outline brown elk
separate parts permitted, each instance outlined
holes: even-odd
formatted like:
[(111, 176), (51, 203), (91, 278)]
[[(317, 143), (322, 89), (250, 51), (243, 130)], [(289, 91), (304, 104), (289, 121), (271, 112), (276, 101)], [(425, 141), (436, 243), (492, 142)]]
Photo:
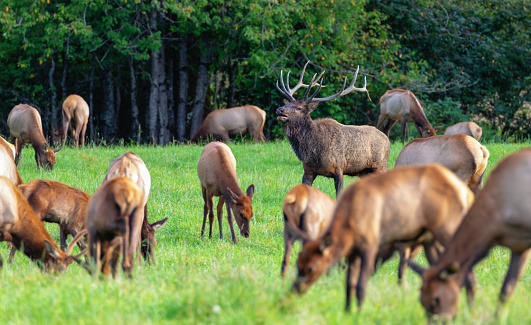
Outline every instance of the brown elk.
[(159, 229), (164, 225), (168, 218), (163, 219), (149, 225), (147, 214), (147, 203), (149, 196), (151, 184), (151, 179), (149, 171), (142, 159), (138, 156), (131, 152), (128, 152), (115, 159), (111, 162), (108, 170), (103, 182), (104, 182), (114, 177), (127, 177), (133, 180), (140, 188), (143, 194), (143, 218), (141, 234), (141, 253), (144, 259), (148, 261), (154, 262), (154, 253), (157, 243), (155, 233), (155, 231)]
[(203, 236), (206, 223), (207, 213), (210, 221), (209, 237), (212, 237), (212, 232), (214, 219), (213, 202), (213, 196), (219, 196), (217, 208), (217, 216), (221, 240), (223, 238), (222, 225), (223, 204), (226, 203), (227, 217), (232, 237), (233, 244), (237, 244), (233, 222), (233, 213), (240, 231), (240, 234), (246, 238), (250, 237), (250, 229), (249, 222), (253, 215), (252, 202), (254, 191), (254, 185), (250, 185), (244, 193), (239, 186), (236, 175), (236, 160), (229, 147), (223, 143), (219, 142), (211, 142), (203, 148), (197, 169), (202, 191), (204, 202), (204, 216), (202, 225), (201, 236)]
[(474, 138), (479, 142), (482, 136), (482, 128), (474, 122), (468, 121), (470, 122), (460, 122), (446, 128), (444, 135), (466, 134)]
[[(86, 233), (81, 231), (74, 239), (65, 252), (58, 248), (44, 227), (43, 223), (39, 220), (22, 194), (6, 177), (0, 175), (0, 241), (9, 241), (16, 249), (20, 249), (23, 245), (23, 251), (31, 260), (38, 261), (42, 261), (45, 269), (64, 272), (67, 266), (74, 261), (79, 262), (78, 258), (87, 252), (82, 252), (77, 255), (71, 255), (72, 250), (77, 241)], [(2, 264), (2, 260), (0, 256), (0, 265)]]
[(0, 175), (7, 177), (14, 185), (18, 185), (23, 183), (14, 160), (15, 155), (14, 146), (1, 137), (0, 138)]
[(495, 168), (490, 175), (483, 190), (479, 192), (474, 203), (466, 215), (439, 260), (426, 271), (410, 261), (410, 266), (422, 275), (421, 302), (427, 312), (444, 317), (455, 317), (457, 309), (460, 288), (465, 284), (466, 274), (472, 271), (473, 266), (485, 257), (493, 246), (501, 245), (509, 248), (512, 252), (509, 268), (500, 293), (499, 299), (503, 303), (511, 296), (519, 278), (524, 271), (529, 259), (531, 250), (531, 205), (529, 201), (531, 194), (531, 149), (524, 149), (503, 159)]
[(435, 262), (437, 255), (435, 241), (445, 245), (454, 233), (474, 198), (473, 194), (467, 186), (446, 168), (437, 164), (430, 164), (422, 166), (407, 166), (394, 169), (385, 173), (367, 176), (348, 187), (340, 197), (330, 226), (323, 236), (316, 240), (305, 243), (297, 261), (298, 276), (293, 286), (297, 292), (302, 293), (328, 268), (343, 257), (347, 258), (348, 264), (346, 294), (346, 310), (350, 308), (351, 294), (355, 285), (358, 307), (362, 305), (369, 276), (372, 274), (378, 252), (398, 242), (416, 242), (430, 232), (433, 239), (430, 243), (426, 239), (423, 243), (429, 263)]
[(296, 240), (302, 240), (303, 242), (316, 239), (325, 232), (331, 222), (334, 210), (336, 206), (336, 202), (323, 192), (317, 189), (304, 184), (299, 184), (292, 188), (285, 197), (283, 202), (284, 232), (285, 252), (281, 269), (281, 274), (284, 279), (286, 270), (289, 265), (289, 260), (293, 245)]
[[(361, 126), (343, 125), (330, 118), (312, 120), (310, 114), (320, 102), (329, 101), (354, 91), (366, 91), (366, 80), (363, 88), (354, 87), (359, 67), (350, 86), (345, 90), (346, 77), (342, 89), (334, 95), (323, 98), (314, 98), (323, 85), (318, 83), (324, 72), (316, 79), (315, 74), (308, 86), (302, 83), (307, 62), (296, 85), (292, 90), (289, 85), (289, 72), (285, 84), (281, 73), (280, 77), (281, 88), (276, 84), (277, 88), (287, 99), (284, 106), (276, 109), (277, 119), (284, 124), (284, 131), (296, 155), (303, 164), (304, 173), (302, 183), (311, 186), (318, 175), (334, 179), (337, 198), (343, 186), (343, 175), (354, 176), (362, 176), (370, 173), (386, 171), (388, 167), (388, 160), (390, 149), (389, 139), (377, 129), (371, 126)], [(302, 87), (308, 88), (302, 100), (296, 100), (293, 96), (294, 92)], [(308, 98), (311, 87), (318, 85), (318, 89)]]
[(89, 107), (85, 100), (79, 95), (72, 94), (67, 97), (63, 103), (62, 108), (62, 128), (55, 132), (52, 137), (53, 142), (61, 141), (61, 147), (63, 147), (67, 137), (67, 133), (69, 129), (71, 130), (75, 147), (78, 146), (79, 139), (81, 136), (81, 144), (84, 148), (85, 134), (89, 117)]
[[(107, 276), (111, 271), (114, 277), (117, 273), (117, 266), (121, 251), (112, 250), (117, 239), (121, 243), (122, 267), (124, 272), (131, 278), (134, 264), (134, 254), (139, 244), (143, 219), (144, 195), (139, 186), (128, 177), (114, 177), (102, 184), (90, 199), (87, 218), (87, 228), (89, 235), (89, 245), (90, 255), (96, 264), (96, 268)], [(92, 269), (87, 268), (91, 274)]]
[(242, 135), (250, 133), (255, 141), (265, 141), (266, 139), (263, 133), (263, 128), (266, 117), (266, 112), (258, 107), (253, 105), (246, 105), (246, 106), (215, 110), (207, 115), (205, 119), (191, 140), (192, 143), (196, 143), (202, 139), (213, 138), (214, 140), (229, 141), (231, 136)]
[(455, 135), (443, 135), (420, 139), (415, 139), (410, 142), (402, 149), (397, 158), (395, 166), (410, 165), (417, 165), (429, 163), (438, 163), (446, 167), (455, 173), (460, 179), (466, 183), (475, 194), (483, 187), (483, 175), (488, 165), (489, 152), (486, 147), (481, 145), (478, 141), (471, 137), (463, 134), (457, 134)]
[(51, 170), (56, 162), (55, 155), (60, 149), (56, 150), (51, 150), (44, 137), (43, 132), (41, 118), (39, 113), (34, 107), (24, 104), (19, 104), (12, 109), (8, 116), (7, 123), (10, 130), (10, 141), (15, 144), (16, 150), (15, 162), (17, 166), (21, 156), (22, 149), (25, 143), (31, 143), (35, 152), (35, 158), (38, 168), (43, 167), (49, 168)]
[(427, 118), (418, 100), (411, 91), (402, 89), (392, 89), (394, 90), (389, 90), (380, 98), (380, 115), (377, 124), (377, 128), (381, 130), (388, 136), (391, 129), (398, 120), (401, 120), (402, 132), (402, 139), (403, 145), (406, 138), (409, 138), (409, 129), (407, 126), (407, 122), (413, 122), (419, 134), (419, 136), (424, 138), (435, 135), (437, 131), (441, 130), (444, 127), (440, 126), (433, 128)]

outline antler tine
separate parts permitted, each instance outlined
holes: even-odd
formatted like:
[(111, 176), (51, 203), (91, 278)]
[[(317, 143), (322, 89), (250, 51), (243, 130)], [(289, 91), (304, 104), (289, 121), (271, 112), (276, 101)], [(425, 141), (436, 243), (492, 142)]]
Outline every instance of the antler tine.
[[(308, 97), (309, 92), (311, 88), (312, 87), (308, 87), (306, 90), (305, 95), (304, 93), (303, 101), (306, 101)], [(318, 74), (314, 74), (311, 80), (310, 85), (313, 85), (316, 77), (317, 75)]]
[(312, 102), (314, 98), (321, 89), (321, 88), (325, 86), (323, 84), (324, 78), (319, 85), (319, 87), (318, 88), (306, 102), (308, 104)]
[(279, 87), (278, 80), (277, 80), (276, 84), (276, 88), (280, 91), (282, 95), (292, 101), (294, 101), (294, 98), (284, 91)]
[(87, 234), (88, 231), (85, 229), (77, 234), (73, 239), (69, 246), (67, 248), (65, 252), (66, 255), (70, 255), (72, 251), (75, 244), (80, 240), (81, 240), (84, 235)]
[(359, 66), (358, 65), (356, 72), (355, 72), (353, 80), (347, 89), (345, 89), (346, 84), (347, 80), (348, 77), (345, 77), (344, 83), (342, 88), (340, 92), (331, 96), (323, 98), (312, 98), (312, 100), (310, 101), (316, 102), (320, 102), (329, 101), (337, 98), (338, 97), (345, 95), (355, 90), (358, 91), (363, 91), (367, 92), (366, 85), (367, 84), (365, 75), (365, 83), (363, 88), (358, 88), (354, 87), (355, 81), (356, 81), (359, 70)]

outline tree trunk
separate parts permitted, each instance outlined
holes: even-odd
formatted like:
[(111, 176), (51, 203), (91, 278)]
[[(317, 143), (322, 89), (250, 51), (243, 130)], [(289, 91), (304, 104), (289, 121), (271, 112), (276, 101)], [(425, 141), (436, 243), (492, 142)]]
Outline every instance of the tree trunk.
[(229, 69), (228, 68), (229, 82), (227, 104), (229, 108), (234, 107), (235, 107), (234, 99), (235, 95), (235, 71), (237, 64), (233, 63), (232, 60), (229, 59), (228, 65)]
[(62, 96), (62, 101), (64, 101), (68, 95), (67, 90), (66, 81), (67, 79), (68, 63), (66, 59), (66, 53), (63, 60), (63, 70), (61, 82)]
[(57, 125), (56, 113), (56, 109), (57, 91), (55, 87), (53, 77), (55, 70), (55, 55), (51, 55), (51, 67), (48, 75), (51, 94), (50, 106), (51, 118), (51, 124), (48, 130), (50, 135), (54, 132)]
[(93, 122), (94, 118), (93, 113), (93, 104), (94, 84), (94, 74), (95, 60), (93, 60), (92, 65), (90, 76), (89, 91), (89, 128), (90, 128), (89, 132), (90, 142), (94, 141), (94, 126)]
[(200, 64), (198, 70), (196, 93), (194, 101), (194, 105), (192, 115), (191, 127), (190, 134), (190, 139), (194, 135), (199, 128), (202, 122), (206, 95), (207, 91), (208, 83), (208, 70), (210, 53), (211, 49), (211, 45), (209, 41), (204, 37), (201, 42), (201, 47)]
[(166, 145), (169, 143), (168, 120), (168, 108), (167, 91), (165, 79), (165, 66), (164, 43), (163, 41), (160, 48), (159, 59), (159, 72), (158, 76), (159, 80), (159, 95), (158, 93), (159, 101), (158, 105), (159, 121), (160, 121), (159, 128), (159, 145)]
[[(159, 97), (159, 82), (160, 66), (159, 52), (156, 50), (151, 50), (151, 84), (149, 104), (149, 141), (154, 144), (158, 143), (157, 142), (157, 124)], [(152, 31), (157, 31), (157, 20), (158, 12), (155, 7), (151, 10), (149, 24)]]
[(168, 64), (166, 71), (166, 82), (168, 109), (168, 133), (169, 139), (175, 138), (175, 112), (174, 108), (175, 104), (174, 95), (174, 65), (175, 57), (173, 47), (169, 44), (171, 46), (166, 46), (166, 52), (170, 56), (165, 60)]
[(187, 39), (184, 35), (179, 41), (178, 44), (179, 62), (178, 60), (179, 79), (178, 102), (176, 121), (177, 129), (177, 138), (179, 142), (183, 142), (185, 137), (186, 127), (186, 121), (188, 89), (188, 63), (187, 52), (188, 48), (187, 43)]
[(105, 72), (104, 83), (104, 108), (102, 120), (104, 125), (103, 128), (103, 136), (106, 141), (110, 141), (114, 139), (116, 127), (115, 112), (115, 103), (114, 84), (112, 72), (113, 71), (109, 70)]
[[(119, 80), (117, 80), (114, 84), (115, 88), (114, 86), (115, 92), (114, 90), (115, 98), (115, 106), (114, 104), (115, 110), (115, 121), (119, 121), (120, 112), (121, 104), (121, 96), (119, 84)], [(115, 123), (115, 133), (118, 134), (118, 130), (120, 126), (119, 127), (118, 123)]]
[(136, 81), (136, 77), (134, 67), (134, 61), (131, 55), (129, 58), (129, 64), (131, 84), (131, 90), (130, 94), (131, 98), (131, 134), (133, 138), (139, 145), (141, 141), (138, 116), (139, 118), (139, 111), (137, 103), (137, 93), (138, 91)]

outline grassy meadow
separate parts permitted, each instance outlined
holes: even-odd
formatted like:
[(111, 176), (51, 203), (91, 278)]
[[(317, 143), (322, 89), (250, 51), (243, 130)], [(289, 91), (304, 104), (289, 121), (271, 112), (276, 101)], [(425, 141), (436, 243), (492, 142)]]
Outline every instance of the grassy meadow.
[[(425, 323), (425, 313), (419, 302), (419, 277), (409, 270), (404, 288), (398, 287), (396, 272), (398, 257), (384, 265), (369, 281), (364, 308), (359, 312), (354, 303), (351, 314), (344, 313), (345, 293), (345, 271), (334, 267), (329, 275), (319, 279), (303, 297), (290, 293), (290, 287), (296, 274), (295, 264), (300, 245), (295, 245), (286, 281), (280, 279), (280, 265), (284, 251), (281, 203), (287, 191), (302, 180), (302, 166), (286, 140), (262, 144), (243, 142), (229, 143), (237, 161), (238, 180), (243, 190), (253, 183), (256, 187), (253, 203), (254, 216), (251, 222), (251, 236), (247, 239), (237, 234), (238, 244), (232, 245), (226, 215), (223, 226), (224, 238), (220, 240), (216, 220), (212, 238), (200, 238), (203, 204), (196, 167), (203, 146), (178, 145), (165, 147), (133, 146), (65, 148), (57, 154), (57, 162), (52, 172), (37, 172), (32, 147), (25, 147), (19, 167), (24, 182), (39, 178), (54, 179), (93, 193), (101, 183), (111, 160), (128, 151), (133, 151), (143, 159), (151, 173), (152, 185), (148, 206), (150, 223), (168, 216), (167, 225), (157, 232), (158, 243), (155, 267), (144, 264), (135, 266), (134, 279), (130, 280), (121, 275), (116, 279), (95, 280), (77, 265), (71, 265), (64, 275), (45, 274), (20, 252), (12, 264), (5, 263), (0, 273), (0, 324), (9, 324), (242, 324), (410, 324)], [(475, 267), (478, 283), (475, 308), (469, 308), (462, 291), (456, 324), (482, 324), (486, 323), (517, 324), (531, 323), (531, 310), (527, 304), (531, 299), (531, 273), (529, 268), (519, 282), (513, 296), (507, 305), (497, 311), (497, 297), (509, 263), (508, 250), (499, 247), (492, 250), (489, 257)], [(486, 178), (499, 159), (530, 144), (512, 144), (486, 143), (490, 156)], [(313, 185), (334, 197), (333, 179), (318, 177)], [(396, 142), (392, 147), (389, 166), (393, 166), (402, 144)], [(53, 239), (59, 242), (59, 231), (57, 225), (47, 225)], [(6, 244), (1, 244), (0, 253), (6, 262), (9, 251)], [(345, 187), (356, 178), (345, 177)], [(423, 263), (423, 256), (416, 258)]]

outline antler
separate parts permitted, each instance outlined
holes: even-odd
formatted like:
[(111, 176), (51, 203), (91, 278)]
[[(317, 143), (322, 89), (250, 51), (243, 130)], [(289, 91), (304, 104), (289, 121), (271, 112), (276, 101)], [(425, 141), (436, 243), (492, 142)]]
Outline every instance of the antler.
[[(82, 230), (84, 231), (79, 232), (73, 239), (69, 246), (67, 248), (65, 252), (65, 255), (70, 255), (73, 249), (75, 244), (82, 239), (82, 238), (88, 231), (86, 230)], [(84, 255), (85, 252), (86, 254), (86, 250), (84, 250), (81, 254), (75, 255), (78, 256)]]
[[(366, 75), (364, 79), (364, 84), (363, 88), (358, 88), (354, 87), (355, 82), (359, 71), (359, 66), (358, 66), (353, 79), (351, 83), (347, 89), (345, 89), (348, 77), (345, 78), (342, 88), (339, 92), (331, 96), (323, 98), (314, 98), (317, 94), (321, 88), (321, 85), (318, 89), (310, 98), (306, 98), (306, 94), (304, 100), (306, 104), (313, 102), (323, 102), (332, 100), (345, 95), (353, 91), (363, 91), (367, 92), (366, 86), (367, 84)], [(309, 89), (305, 92), (308, 93)], [(313, 83), (313, 78), (312, 81)]]
[(286, 97), (291, 101), (295, 101), (293, 95), (296, 91), (302, 87), (309, 89), (317, 85), (321, 88), (323, 85), (318, 83), (325, 71), (324, 69), (315, 81), (316, 74), (315, 73), (310, 84), (311, 85), (307, 85), (302, 82), (305, 70), (310, 61), (308, 61), (305, 65), (301, 74), (297, 85), (292, 89), (289, 86), (289, 76), (291, 71), (288, 71), (286, 78), (286, 85), (284, 82), (283, 75), (283, 71), (281, 69), (280, 78), (282, 89), (279, 86), (278, 79), (276, 83), (276, 88)]

